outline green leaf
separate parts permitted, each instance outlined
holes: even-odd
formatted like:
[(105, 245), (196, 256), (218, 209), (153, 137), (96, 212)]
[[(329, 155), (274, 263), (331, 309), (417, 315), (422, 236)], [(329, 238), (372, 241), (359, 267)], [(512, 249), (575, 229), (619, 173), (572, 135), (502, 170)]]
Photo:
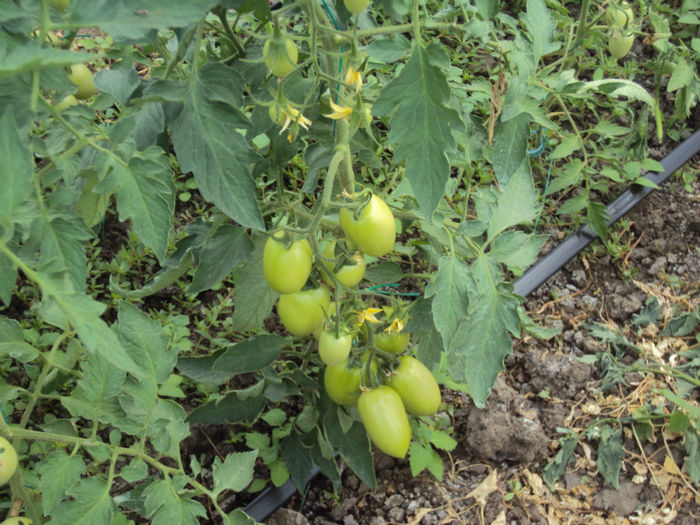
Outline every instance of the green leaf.
[(22, 204), (31, 192), (34, 166), (31, 153), (28, 147), (29, 137), (19, 131), (13, 112), (13, 106), (7, 105), (0, 117), (0, 156), (4, 165), (0, 171), (0, 216), (0, 225), (7, 226), (11, 223), (14, 213)]
[(496, 205), (493, 207), (488, 227), (488, 239), (492, 240), (496, 235), (507, 228), (532, 221), (537, 216), (537, 197), (531, 175), (528, 159), (524, 158), (506, 186), (498, 193)]
[(425, 446), (420, 443), (413, 441), (409, 448), (409, 463), (412, 476), (414, 477), (421, 473), (423, 470), (428, 469), (438, 480), (442, 480), (443, 470), (443, 465), (439, 454), (431, 446)]
[(73, 9), (71, 13), (71, 22), (80, 27), (89, 27), (98, 26), (117, 40), (144, 40), (153, 30), (167, 30), (189, 26), (202, 19), (215, 2), (208, 0), (170, 0), (166, 2), (152, 2), (145, 3), (134, 0), (126, 0), (122, 2), (115, 2), (111, 0), (94, 0), (87, 2), (79, 2), (80, 9)]
[(443, 431), (435, 430), (431, 430), (429, 436), (429, 440), (432, 445), (439, 449), (447, 451), (451, 451), (455, 449), (457, 445), (457, 441), (453, 438), (447, 433)]
[(551, 490), (554, 490), (553, 484), (563, 475), (566, 473), (567, 467), (573, 456), (574, 451), (579, 442), (580, 436), (570, 429), (557, 429), (563, 431), (567, 434), (559, 438), (560, 448), (553, 460), (544, 468), (542, 478)]
[(685, 431), (685, 448), (687, 456), (685, 460), (686, 471), (693, 484), (697, 487), (700, 482), (700, 436), (697, 429), (689, 426)]
[(133, 68), (127, 69), (103, 69), (97, 72), (94, 77), (94, 81), (97, 88), (100, 92), (106, 93), (114, 97), (120, 106), (125, 106), (131, 96), (141, 83), (141, 79)]
[(242, 341), (229, 347), (214, 363), (213, 366), (216, 370), (229, 374), (229, 378), (234, 375), (256, 371), (266, 367), (277, 359), (288, 342), (288, 339), (275, 335), (260, 335)]
[(426, 288), (425, 296), (432, 299), (432, 316), (435, 327), (442, 336), (444, 347), (448, 347), (456, 332), (461, 322), (467, 315), (469, 304), (469, 290), (471, 279), (468, 267), (461, 258), (451, 255), (441, 256), (438, 266), (438, 271), (434, 274), (433, 279)]
[(575, 134), (571, 134), (564, 137), (560, 144), (555, 148), (552, 154), (552, 159), (561, 159), (569, 156), (575, 151), (581, 148), (582, 144), (579, 136)]
[(8, 46), (4, 41), (0, 51), (0, 78), (42, 68), (62, 66), (84, 62), (85, 58), (84, 54), (70, 51), (57, 49), (53, 47), (40, 47), (37, 40), (23, 42), (22, 45)]
[(148, 465), (144, 461), (139, 458), (132, 458), (128, 465), (124, 466), (119, 472), (119, 476), (131, 484), (144, 479), (148, 474)]
[(518, 231), (506, 231), (497, 235), (492, 241), (489, 256), (500, 263), (504, 264), (510, 269), (521, 271), (525, 270), (535, 262), (543, 245), (548, 238), (548, 235), (533, 235)]
[(591, 201), (588, 203), (587, 214), (587, 218), (590, 225), (593, 230), (601, 239), (605, 239), (607, 237), (608, 229), (607, 224), (610, 217), (604, 204)]
[(507, 333), (515, 328), (519, 329), (520, 322), (517, 314), (518, 300), (513, 296), (499, 290), (472, 298), (468, 315), (461, 321), (453, 338), (450, 342), (447, 355), (450, 375), (456, 382), (466, 382), (475, 404), (482, 409), (497, 376), (504, 368), (503, 361), (506, 355), (512, 353), (512, 343)]
[(242, 332), (257, 330), (261, 328), (264, 320), (269, 316), (273, 306), (279, 296), (267, 283), (264, 277), (261, 261), (265, 239), (259, 236), (255, 241), (255, 250), (250, 258), (244, 261), (237, 273), (235, 281), (234, 310), (231, 330)]
[(432, 311), (432, 300), (425, 298), (420, 298), (412, 304), (410, 311), (410, 317), (406, 327), (409, 332), (413, 333), (414, 345), (418, 359), (425, 364), (428, 368), (433, 369), (439, 364), (444, 347), (440, 334), (435, 326)]
[(619, 474), (622, 463), (622, 458), (624, 454), (624, 447), (622, 443), (621, 433), (621, 429), (614, 429), (605, 425), (602, 429), (599, 445), (597, 451), (597, 458), (596, 463), (599, 472), (615, 489), (619, 489)]
[(505, 122), (500, 121), (495, 125), (493, 141), (494, 144), (491, 159), (498, 184), (502, 187), (506, 186), (513, 175), (520, 167), (527, 157), (527, 145), (528, 141), (530, 116), (524, 112), (516, 117)]
[(591, 129), (591, 132), (599, 134), (605, 136), (618, 136), (623, 135), (630, 132), (630, 128), (618, 125), (614, 123), (607, 120), (602, 120), (597, 123), (595, 127)]
[(87, 277), (86, 258), (83, 246), (84, 242), (92, 237), (92, 232), (86, 228), (82, 221), (77, 216), (58, 216), (47, 223), (43, 223), (43, 233), (39, 263), (43, 271), (54, 273), (66, 271), (71, 278), (73, 288), (77, 291), (83, 291), (85, 287), (85, 281)]
[(402, 72), (383, 88), (373, 107), (373, 113), (378, 116), (390, 115), (389, 142), (397, 145), (394, 154), (395, 163), (406, 159), (406, 171), (409, 182), (423, 214), (427, 217), (431, 216), (443, 196), (450, 170), (447, 154), (456, 148), (452, 130), (462, 130), (464, 125), (458, 112), (450, 107), (451, 90), (444, 72), (449, 65), (449, 58), (439, 43), (432, 43), (425, 46), (415, 41), (413, 51)]
[(80, 191), (80, 195), (75, 204), (75, 210), (87, 227), (92, 227), (99, 223), (104, 217), (109, 205), (111, 193), (105, 193), (101, 194), (92, 190), (99, 182), (97, 174), (93, 172), (86, 176), (84, 185)]
[(179, 495), (181, 488), (179, 480), (167, 478), (153, 482), (144, 490), (146, 516), (151, 519), (151, 525), (196, 525), (198, 522), (197, 517), (206, 518), (207, 514), (203, 506), (197, 501)]
[(6, 306), (10, 306), (11, 297), (13, 290), (14, 290), (17, 278), (17, 271), (16, 269), (8, 257), (1, 253), (0, 254), (0, 299)]
[(550, 339), (555, 336), (560, 334), (562, 330), (562, 327), (552, 328), (547, 328), (539, 325), (529, 317), (525, 309), (521, 305), (518, 308), (518, 313), (522, 328), (528, 333), (537, 339), (546, 340)]
[(684, 432), (688, 428), (690, 424), (690, 420), (687, 414), (679, 410), (674, 410), (669, 417), (669, 432), (675, 433), (679, 433)]
[(231, 225), (223, 225), (216, 229), (213, 235), (203, 247), (198, 256), (199, 263), (195, 271), (193, 281), (186, 292), (193, 295), (210, 288), (227, 276), (235, 266), (250, 256), (253, 250), (253, 244), (244, 229)]
[(633, 180), (633, 183), (642, 186), (649, 187), (654, 189), (658, 189), (659, 187), (658, 185), (649, 179), (643, 176), (639, 176)]
[(378, 61), (388, 64), (401, 59), (411, 51), (411, 43), (406, 37), (400, 34), (393, 34), (385, 38), (381, 38), (373, 39), (369, 45), (365, 47), (365, 51), (369, 56)]
[(280, 452), (285, 461), (290, 474), (290, 478), (300, 493), (303, 493), (311, 474), (313, 464), (309, 449), (302, 443), (300, 435), (296, 432), (294, 432), (280, 443)]
[(117, 205), (120, 220), (132, 219), (135, 231), (143, 243), (154, 251), (160, 262), (164, 259), (168, 241), (173, 226), (174, 202), (174, 182), (168, 159), (162, 149), (153, 145), (142, 152), (135, 152), (126, 165), (111, 159), (110, 165), (113, 169), (107, 179), (97, 184), (95, 190), (100, 193), (118, 188)]
[(240, 509), (236, 509), (230, 513), (226, 516), (225, 525), (263, 525), (256, 521), (242, 510)]
[(74, 499), (63, 501), (55, 507), (48, 525), (109, 525), (115, 512), (115, 506), (110, 494), (110, 485), (103, 480), (96, 477), (90, 477), (83, 480), (65, 492)]
[[(236, 103), (236, 94), (242, 93), (243, 80), (232, 69), (216, 62), (203, 66), (191, 79), (182, 110), (172, 126), (172, 138), (177, 157), (183, 172), (193, 172), (200, 191), (207, 200), (217, 205), (223, 212), (243, 226), (264, 231), (264, 226), (257, 200), (255, 184), (250, 174), (249, 165), (257, 160), (257, 156), (240, 130), (248, 129), (249, 122)], [(208, 84), (228, 83), (231, 94), (223, 101), (219, 89), (215, 92), (208, 88)]]
[(266, 403), (264, 396), (248, 397), (243, 396), (237, 391), (227, 393), (223, 398), (206, 402), (193, 410), (186, 419), (193, 423), (215, 424), (236, 423), (240, 422), (251, 423), (256, 420), (264, 408)]
[(397, 263), (388, 261), (378, 263), (367, 268), (364, 278), (369, 281), (378, 284), (389, 284), (396, 283), (405, 277), (405, 275), (400, 267)]
[(342, 459), (363, 482), (373, 491), (376, 486), (376, 477), (370, 443), (366, 432), (361, 423), (355, 421), (349, 429), (343, 429), (336, 410), (332, 406), (325, 414), (323, 419), (324, 429), (329, 440), (337, 449)]
[(220, 371), (214, 368), (214, 364), (218, 358), (226, 350), (219, 350), (207, 356), (192, 357), (184, 356), (180, 357), (178, 361), (177, 366), (181, 373), (196, 381), (214, 385), (224, 384), (231, 377), (229, 373)]
[(556, 26), (543, 0), (528, 0), (525, 14), (521, 15), (524, 22), (532, 39), (532, 50), (536, 61), (543, 56), (559, 49), (560, 44), (552, 41)]
[(682, 337), (693, 333), (700, 319), (700, 310), (696, 310), (691, 312), (683, 312), (678, 315), (674, 315), (668, 322), (665, 328), (660, 333), (660, 335), (668, 335), (676, 337)]
[(616, 98), (622, 96), (643, 102), (653, 107), (653, 98), (643, 87), (636, 83), (625, 79), (602, 79), (593, 81), (579, 83), (578, 90), (583, 93), (588, 91), (601, 92), (611, 97)]
[(227, 455), (223, 463), (219, 458), (215, 458), (212, 468), (212, 473), (214, 484), (213, 494), (217, 495), (226, 490), (230, 490), (234, 492), (241, 492), (249, 485), (253, 478), (255, 463), (258, 456), (258, 451), (255, 450), (246, 452), (232, 453)]
[(672, 73), (667, 86), (667, 91), (670, 92), (676, 91), (686, 86), (690, 86), (693, 81), (694, 75), (694, 70), (683, 58), (679, 58), (678, 62), (672, 70)]
[(41, 355), (39, 351), (31, 345), (25, 342), (22, 329), (18, 321), (4, 316), (0, 316), (0, 358), (8, 356), (21, 362), (29, 362), (35, 359)]
[(64, 450), (58, 449), (49, 453), (39, 467), (39, 489), (42, 496), (41, 501), (43, 510), (45, 515), (51, 515), (51, 511), (58, 502), (63, 498), (65, 491), (70, 489), (81, 477), (85, 472), (85, 463), (81, 457), (68, 455)]
[(572, 159), (564, 168), (558, 176), (554, 179), (546, 190), (545, 195), (550, 195), (557, 192), (579, 184), (583, 179), (583, 171), (584, 165), (582, 160), (578, 159)]
[(656, 323), (661, 319), (660, 304), (658, 299), (652, 296), (647, 299), (643, 308), (642, 308), (639, 313), (633, 315), (632, 325), (637, 326), (647, 326), (652, 323)]

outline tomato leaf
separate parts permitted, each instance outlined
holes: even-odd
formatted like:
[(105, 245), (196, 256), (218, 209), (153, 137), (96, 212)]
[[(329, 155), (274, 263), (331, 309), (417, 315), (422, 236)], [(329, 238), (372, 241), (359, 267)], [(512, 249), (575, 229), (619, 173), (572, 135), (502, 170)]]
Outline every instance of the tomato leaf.
[(227, 373), (229, 377), (238, 374), (256, 371), (265, 367), (277, 359), (288, 342), (288, 339), (273, 335), (260, 335), (245, 340), (231, 346), (217, 359), (213, 365), (214, 369), (221, 372)]
[(490, 206), (491, 215), (487, 218), (479, 215), (479, 220), (488, 221), (488, 240), (492, 240), (497, 234), (510, 227), (531, 222), (537, 216), (537, 196), (533, 182), (528, 159), (524, 158), (506, 185), (497, 195), (497, 201), (495, 206)]
[(435, 326), (432, 311), (432, 300), (425, 298), (419, 298), (411, 307), (409, 320), (406, 327), (408, 331), (414, 334), (414, 343), (416, 346), (416, 357), (430, 369), (435, 369), (439, 362), (444, 348), (440, 334)]
[(73, 496), (73, 499), (65, 500), (55, 507), (48, 525), (109, 525), (116, 509), (110, 494), (110, 485), (103, 480), (95, 476), (81, 480), (78, 484), (67, 491), (68, 495)]
[(188, 421), (194, 423), (214, 424), (246, 422), (251, 423), (255, 421), (265, 407), (265, 399), (263, 395), (251, 397), (244, 396), (240, 391), (231, 391), (222, 398), (206, 402), (193, 410), (187, 417)]
[(86, 258), (83, 247), (84, 242), (91, 238), (92, 234), (78, 217), (69, 215), (58, 215), (49, 222), (45, 222), (41, 218), (43, 234), (39, 263), (45, 271), (54, 272), (66, 271), (69, 276), (76, 291), (83, 291), (85, 287), (85, 281), (87, 277)]
[[(202, 195), (243, 226), (259, 230), (265, 229), (257, 201), (255, 184), (250, 174), (249, 165), (259, 159), (240, 130), (248, 128), (250, 123), (237, 106), (236, 93), (241, 93), (243, 82), (239, 75), (222, 64), (210, 64), (203, 67), (191, 79), (182, 110), (172, 126), (172, 138), (177, 157), (183, 172), (193, 172)], [(220, 89), (207, 88), (209, 84), (229, 83), (229, 95), (225, 101)]]
[(235, 266), (250, 256), (253, 250), (253, 244), (244, 229), (231, 225), (221, 225), (214, 233), (198, 254), (199, 263), (195, 271), (193, 280), (187, 291), (190, 294), (194, 295), (213, 286), (227, 276)]
[(622, 458), (624, 454), (624, 447), (622, 443), (621, 433), (621, 429), (614, 429), (608, 426), (604, 426), (602, 430), (599, 445), (597, 451), (597, 457), (596, 464), (600, 473), (615, 489), (619, 489), (619, 474), (622, 463)]
[(245, 260), (236, 273), (234, 301), (234, 309), (231, 330), (243, 332), (261, 328), (264, 320), (269, 316), (273, 306), (279, 296), (265, 281), (262, 264), (260, 264), (265, 239), (260, 237), (255, 240), (255, 251), (249, 259)]
[(547, 235), (532, 235), (519, 231), (506, 231), (499, 234), (494, 238), (489, 256), (498, 262), (506, 265), (509, 269), (514, 270), (523, 271), (535, 262), (541, 248), (548, 237)]
[(691, 481), (697, 486), (700, 481), (700, 436), (697, 429), (690, 426), (685, 430), (685, 448), (687, 456), (685, 462), (686, 470)]
[(541, 57), (559, 49), (560, 44), (552, 41), (556, 26), (543, 0), (528, 0), (525, 14), (521, 16), (525, 24), (532, 39), (532, 51), (534, 55), (534, 62), (537, 63)]
[(11, 261), (4, 254), (0, 253), (0, 299), (6, 306), (10, 305), (11, 296), (16, 284), (17, 276), (17, 271)]
[(280, 445), (280, 452), (285, 461), (290, 474), (290, 478), (300, 493), (303, 493), (311, 474), (313, 466), (309, 450), (302, 441), (301, 436), (295, 432), (282, 441)]
[(580, 439), (579, 434), (569, 429), (558, 429), (567, 433), (559, 438), (560, 448), (555, 457), (544, 469), (542, 477), (545, 482), (552, 491), (554, 482), (566, 473), (567, 467), (573, 456), (574, 451)]
[(45, 515), (51, 515), (51, 511), (64, 495), (66, 490), (69, 490), (80, 478), (85, 472), (85, 462), (78, 456), (69, 456), (62, 448), (49, 453), (39, 467), (39, 489), (42, 495), (41, 501), (43, 510)]
[(180, 491), (185, 482), (177, 478), (172, 479), (167, 478), (151, 483), (144, 491), (146, 516), (152, 519), (151, 525), (192, 525), (198, 523), (197, 517), (206, 518), (207, 514), (203, 506), (195, 500), (181, 497)]
[(223, 462), (216, 456), (212, 466), (212, 473), (214, 484), (213, 494), (217, 495), (226, 490), (230, 490), (236, 492), (241, 492), (249, 485), (253, 478), (255, 463), (258, 456), (258, 450), (244, 452), (236, 452), (228, 454)]
[(447, 348), (457, 330), (460, 323), (467, 315), (469, 304), (469, 290), (472, 279), (467, 265), (462, 259), (454, 255), (446, 255), (441, 257), (438, 266), (438, 270), (433, 279), (426, 288), (425, 297), (432, 297), (432, 316), (435, 327), (442, 336), (443, 347)]
[(422, 212), (427, 218), (431, 215), (442, 198), (450, 171), (447, 153), (453, 151), (456, 146), (452, 131), (465, 128), (460, 115), (450, 105), (452, 94), (445, 73), (449, 60), (443, 48), (437, 42), (426, 45), (415, 43), (411, 56), (400, 74), (383, 88), (373, 107), (373, 113), (378, 116), (390, 116), (389, 142), (397, 144), (394, 159), (397, 163), (405, 160), (407, 177)]
[(439, 453), (430, 446), (426, 446), (420, 443), (413, 441), (409, 448), (409, 462), (412, 476), (414, 477), (427, 468), (438, 480), (442, 480), (443, 472), (443, 465)]
[(0, 156), (3, 160), (3, 167), (0, 171), (0, 210), (0, 225), (9, 225), (15, 212), (29, 195), (32, 189), (33, 171), (34, 167), (31, 154), (28, 145), (30, 139), (19, 132), (12, 105), (7, 105), (0, 117)]
[(529, 114), (522, 113), (516, 117), (504, 122), (499, 121), (495, 127), (493, 140), (494, 144), (491, 159), (497, 181), (501, 187), (505, 187), (513, 174), (517, 171), (527, 156), (527, 146), (529, 134)]

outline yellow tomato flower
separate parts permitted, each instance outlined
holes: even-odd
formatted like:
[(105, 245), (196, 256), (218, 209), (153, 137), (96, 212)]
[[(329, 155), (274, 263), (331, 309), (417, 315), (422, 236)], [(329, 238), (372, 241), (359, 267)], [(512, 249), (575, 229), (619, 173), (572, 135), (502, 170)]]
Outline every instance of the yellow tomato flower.
[(286, 118), (283, 126), (281, 130), (280, 129), (280, 134), (286, 130), (292, 122), (297, 124), (306, 130), (308, 130), (308, 127), (312, 122), (302, 114), (301, 114), (299, 110), (288, 104), (287, 107), (283, 111)]
[(347, 70), (344, 80), (345, 84), (355, 87), (355, 91), (358, 92), (361, 90), (363, 82), (362, 81), (361, 72), (357, 71), (351, 66)]
[(324, 116), (333, 119), (337, 119), (348, 118), (352, 113), (352, 108), (347, 106), (341, 106), (337, 104), (330, 100), (330, 105), (333, 112)]
[(389, 327), (385, 329), (385, 332), (390, 333), (399, 333), (404, 329), (405, 325), (404, 321), (400, 319), (394, 319)]
[(367, 308), (357, 313), (358, 317), (357, 324), (360, 325), (366, 321), (374, 323), (379, 323), (382, 322), (378, 320), (375, 315), (383, 310), (376, 308)]

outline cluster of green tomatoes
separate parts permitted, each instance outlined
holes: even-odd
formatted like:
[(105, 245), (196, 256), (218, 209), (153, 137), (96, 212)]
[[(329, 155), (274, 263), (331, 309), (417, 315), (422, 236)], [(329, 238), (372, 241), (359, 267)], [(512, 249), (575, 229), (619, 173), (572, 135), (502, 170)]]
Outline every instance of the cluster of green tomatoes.
[[(357, 288), (365, 273), (365, 255), (380, 257), (393, 251), (396, 233), (394, 216), (388, 205), (376, 194), (367, 194), (357, 207), (339, 209), (339, 222), (345, 239), (331, 239), (321, 243), (316, 256), (317, 280), (307, 287), (314, 265), (313, 239), (279, 231), (268, 237), (263, 252), (263, 271), (268, 284), (281, 294), (277, 306), (277, 312), (285, 329), (295, 336), (314, 336), (318, 341), (319, 357), (324, 364), (323, 383), (328, 396), (337, 404), (349, 407), (356, 405), (360, 419), (373, 443), (387, 455), (404, 458), (412, 441), (408, 415), (425, 416), (435, 414), (441, 402), (441, 394), (437, 383), (430, 370), (417, 359), (407, 354), (411, 334), (404, 331), (405, 320), (399, 303), (381, 308), (366, 307), (362, 302), (362, 294)], [(331, 302), (331, 288), (338, 300)]]

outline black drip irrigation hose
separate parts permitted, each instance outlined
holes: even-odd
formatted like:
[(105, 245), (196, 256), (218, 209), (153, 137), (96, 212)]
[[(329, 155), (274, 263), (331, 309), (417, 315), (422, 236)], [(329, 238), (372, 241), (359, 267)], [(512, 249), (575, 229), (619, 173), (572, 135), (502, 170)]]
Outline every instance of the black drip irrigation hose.
[[(588, 224), (568, 237), (547, 255), (536, 263), (514, 283), (514, 292), (524, 297), (531, 293), (593, 241), (597, 236)], [(266, 489), (244, 508), (245, 512), (257, 521), (262, 521), (287, 502), (297, 490), (290, 480), (280, 486)], [(649, 172), (644, 176), (658, 186), (672, 174), (692, 158), (700, 149), (700, 129), (678, 146), (661, 161), (664, 171), (657, 173)], [(654, 189), (650, 187), (634, 184), (607, 207), (609, 216), (608, 225), (612, 224), (632, 209)], [(314, 466), (310, 474), (309, 481), (319, 474), (320, 469)]]

